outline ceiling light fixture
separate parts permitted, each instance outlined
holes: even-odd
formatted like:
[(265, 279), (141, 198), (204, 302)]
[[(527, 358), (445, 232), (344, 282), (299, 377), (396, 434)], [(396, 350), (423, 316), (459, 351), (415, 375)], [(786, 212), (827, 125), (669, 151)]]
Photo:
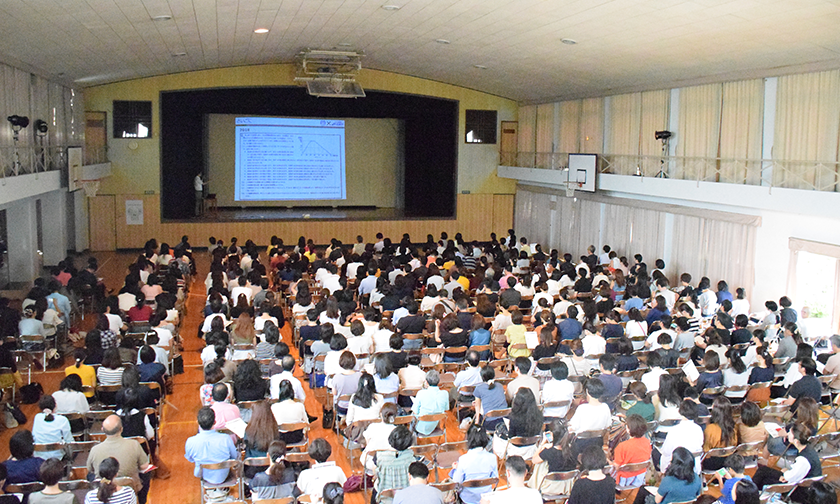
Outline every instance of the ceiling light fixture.
[(487, 66), (479, 64), (476, 64), (472, 66), (476, 67), (474, 68), (485, 70), (488, 68)]
[(562, 38), (561, 41), (564, 44), (569, 45), (573, 45), (577, 44), (577, 41), (573, 39), (567, 38)]
[(159, 15), (151, 18), (154, 21), (167, 21), (172, 19), (172, 15)]
[(350, 47), (351, 45), (351, 43), (347, 42), (343, 42), (336, 44), (340, 47)]
[(443, 45), (449, 45), (450, 43), (450, 41), (449, 40), (440, 38), (441, 39), (436, 39), (435, 42), (436, 42)]
[(254, 30), (254, 33), (259, 34), (264, 34), (269, 32), (269, 29), (265, 28), (258, 28)]
[(187, 53), (185, 52), (177, 52), (179, 53), (174, 53), (173, 52), (172, 57), (183, 57), (187, 55)]
[(401, 6), (390, 4), (385, 4), (387, 5), (382, 5), (381, 8), (388, 11), (396, 11), (401, 9)]

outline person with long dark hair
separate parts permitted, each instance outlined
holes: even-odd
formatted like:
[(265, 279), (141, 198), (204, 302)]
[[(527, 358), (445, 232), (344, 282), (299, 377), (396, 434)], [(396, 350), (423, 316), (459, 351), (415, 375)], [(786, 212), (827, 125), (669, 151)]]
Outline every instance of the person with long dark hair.
[(646, 504), (648, 496), (652, 496), (657, 504), (669, 504), (673, 502), (682, 502), (694, 500), (702, 492), (702, 480), (695, 472), (695, 459), (691, 452), (685, 448), (679, 447), (674, 450), (672, 459), (655, 494), (651, 494), (646, 487), (639, 488), (634, 504)]
[[(729, 367), (723, 370), (723, 385), (726, 387), (739, 386), (743, 386), (747, 385), (750, 377), (750, 373), (740, 355), (740, 351), (735, 348), (731, 348), (725, 353), (730, 363)], [(747, 391), (731, 392), (727, 390), (724, 395), (734, 402), (739, 402), (744, 399)]]
[[(703, 449), (707, 453), (710, 449), (734, 446), (738, 444), (738, 439), (735, 421), (733, 417), (731, 404), (728, 398), (719, 395), (713, 402), (711, 412), (711, 419), (704, 431), (705, 438)], [(703, 468), (706, 470), (716, 471), (722, 468), (725, 460), (725, 457), (706, 457), (703, 461)]]
[[(57, 391), (52, 394), (56, 404), (54, 412), (59, 414), (72, 413), (86, 413), (90, 410), (90, 406), (85, 396), (82, 391), (82, 381), (80, 376), (76, 374), (68, 374), (61, 382)], [(70, 422), (72, 431), (78, 433), (84, 431), (84, 419), (79, 419)]]
[(356, 391), (353, 395), (348, 405), (346, 420), (347, 424), (349, 425), (358, 420), (373, 420), (377, 418), (384, 402), (382, 395), (377, 393), (374, 377), (367, 373), (362, 373), (358, 383), (358, 387)]
[[(279, 385), (278, 390), (278, 402), (271, 406), (271, 410), (278, 425), (300, 423), (304, 423), (308, 422), (308, 417), (303, 403), (295, 401), (295, 395), (293, 387), (290, 381), (286, 380), (282, 380)], [(302, 429), (296, 429), (294, 430), (280, 430), (280, 439), (290, 444), (302, 442), (304, 433)]]
[(108, 457), (100, 463), (98, 470), (100, 480), (99, 489), (89, 491), (86, 495), (84, 504), (137, 504), (137, 497), (133, 489), (129, 486), (123, 486), (117, 485), (114, 481), (118, 474), (120, 466), (118, 460), (113, 457)]
[(252, 359), (248, 359), (243, 361), (238, 365), (235, 373), (233, 386), (234, 390), (234, 394), (238, 401), (258, 401), (264, 399), (268, 390), (266, 382), (262, 377), (262, 371), (258, 362)]

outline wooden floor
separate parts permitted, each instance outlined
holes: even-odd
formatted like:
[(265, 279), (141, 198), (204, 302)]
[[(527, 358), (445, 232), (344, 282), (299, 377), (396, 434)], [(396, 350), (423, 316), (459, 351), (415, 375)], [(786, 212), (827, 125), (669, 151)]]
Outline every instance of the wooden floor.
[[(204, 379), (199, 354), (204, 346), (203, 341), (196, 337), (196, 329), (203, 318), (204, 295), (203, 280), (209, 268), (209, 258), (204, 254), (197, 254), (198, 275), (193, 280), (193, 286), (188, 297), (186, 318), (182, 322), (181, 333), (185, 347), (183, 353), (185, 373), (174, 377), (174, 393), (169, 397), (163, 413), (160, 429), (161, 445), (161, 457), (171, 470), (173, 476), (166, 480), (156, 479), (152, 480), (149, 502), (153, 504), (196, 504), (200, 503), (198, 479), (193, 476), (193, 466), (184, 459), (184, 447), (186, 439), (197, 433), (196, 413), (200, 407), (198, 390)], [(309, 413), (317, 416), (309, 438), (324, 437), (333, 447), (333, 460), (349, 474), (361, 471), (358, 461), (351, 466), (347, 459), (346, 451), (337, 440), (334, 431), (325, 431), (321, 425), (321, 407), (309, 389), (306, 380), (301, 379), (307, 392), (306, 406)], [(107, 253), (92, 254), (99, 260), (100, 268), (99, 273), (109, 289), (118, 290), (127, 271), (127, 266), (136, 259), (136, 252)], [(62, 370), (33, 373), (32, 380), (40, 382), (46, 393), (54, 392), (64, 374)], [(449, 441), (463, 440), (463, 433), (459, 430), (454, 414), (450, 413), (447, 423), (447, 436)], [(0, 431), (0, 456), (4, 459), (8, 457), (8, 440), (15, 430)], [(364, 504), (365, 495), (359, 492), (346, 495), (347, 504)], [(37, 411), (36, 405), (23, 405), (22, 408), (30, 420), (24, 427), (31, 428), (32, 418)], [(84, 331), (94, 325), (93, 317), (89, 316), (78, 324)], [(284, 341), (291, 343), (291, 332), (288, 324), (281, 331)], [(707, 493), (718, 496), (719, 492), (716, 487), (711, 487)], [(829, 478), (836, 481), (837, 471), (831, 470)], [(78, 259), (79, 266), (86, 260), (86, 256)], [(633, 502), (631, 494), (627, 502)], [(68, 356), (66, 365), (71, 364)]]
[[(187, 303), (187, 314), (180, 327), (185, 349), (183, 353), (185, 373), (174, 377), (174, 393), (170, 396), (164, 410), (160, 427), (161, 457), (171, 470), (172, 476), (168, 480), (152, 479), (149, 503), (186, 504), (196, 504), (200, 503), (198, 479), (193, 476), (193, 466), (184, 457), (184, 446), (187, 438), (197, 433), (196, 415), (200, 405), (198, 390), (203, 381), (203, 372), (199, 355), (205, 344), (196, 335), (196, 329), (203, 318), (204, 296), (203, 280), (209, 269), (209, 259), (204, 253), (197, 256), (198, 274), (194, 280)], [(321, 425), (322, 408), (302, 378), (302, 373), (297, 370), (307, 392), (306, 407), (309, 413), (318, 417), (309, 438), (323, 437), (329, 441), (333, 448), (333, 459), (348, 473), (361, 471), (358, 461), (353, 464), (352, 471), (344, 448), (337, 441), (334, 431), (325, 431)], [(118, 290), (127, 271), (127, 266), (137, 258), (136, 253), (122, 252), (118, 253), (94, 253), (100, 264), (99, 276), (103, 278), (108, 288)], [(55, 391), (64, 375), (63, 370), (32, 373), (32, 380), (40, 382), (48, 394)], [(452, 441), (464, 439), (453, 416), (447, 423), (448, 439)], [(8, 440), (15, 430), (4, 430), (0, 435), (0, 458), (8, 458)], [(361, 504), (365, 501), (363, 492), (347, 494), (346, 499), (347, 504)], [(24, 427), (31, 428), (32, 419), (37, 411), (36, 405), (21, 405), (30, 420)], [(78, 323), (83, 330), (93, 327), (93, 317), (88, 316)], [(281, 331), (284, 341), (291, 344), (291, 331), (288, 324)], [(81, 265), (87, 257), (80, 257), (77, 263)], [(66, 366), (72, 359), (68, 356)]]

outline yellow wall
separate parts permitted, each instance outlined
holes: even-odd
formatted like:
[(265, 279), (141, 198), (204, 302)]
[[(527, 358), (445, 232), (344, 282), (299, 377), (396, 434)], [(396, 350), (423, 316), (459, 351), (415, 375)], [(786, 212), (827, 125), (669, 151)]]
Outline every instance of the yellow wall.
[[(290, 64), (246, 66), (207, 70), (151, 77), (86, 88), (84, 92), (86, 111), (106, 111), (108, 115), (108, 153), (113, 169), (113, 175), (102, 182), (99, 194), (142, 194), (148, 191), (160, 192), (159, 157), (159, 92), (164, 91), (206, 88), (293, 85), (294, 66)], [(499, 120), (517, 120), (517, 104), (512, 100), (448, 84), (377, 70), (362, 70), (358, 80), (364, 89), (424, 95), (460, 101), (459, 119), (458, 192), (467, 191), (475, 193), (514, 193), (516, 184), (510, 180), (498, 178), (495, 173), (498, 162), (498, 145), (470, 145), (463, 143), (465, 109), (494, 109), (499, 111)], [(137, 140), (138, 148), (134, 150), (127, 148), (132, 139), (111, 139), (112, 100), (147, 100), (153, 102), (153, 138)]]

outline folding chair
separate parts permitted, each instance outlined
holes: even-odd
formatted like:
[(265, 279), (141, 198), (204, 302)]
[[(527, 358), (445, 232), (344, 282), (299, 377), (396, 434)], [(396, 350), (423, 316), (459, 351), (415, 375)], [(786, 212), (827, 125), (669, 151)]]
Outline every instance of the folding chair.
[[(241, 461), (232, 459), (223, 462), (212, 464), (200, 464), (200, 492), (201, 490), (200, 500), (201, 504), (207, 503), (206, 494), (207, 490), (217, 490), (235, 488), (240, 488), (240, 477)], [(202, 476), (203, 471), (208, 470), (224, 470), (225, 468), (229, 471), (228, 477), (223, 482), (216, 484), (206, 482)]]
[[(547, 474), (536, 488), (541, 488), (543, 483), (547, 481), (558, 483), (566, 483), (571, 490), (572, 483), (580, 476), (580, 471), (576, 470), (560, 472), (551, 472)], [(547, 494), (543, 493), (543, 501), (546, 503), (564, 503), (569, 498), (569, 494)]]
[(296, 423), (290, 423), (280, 424), (278, 427), (279, 432), (286, 433), (300, 430), (303, 431), (303, 440), (296, 443), (287, 443), (287, 449), (305, 451), (309, 444), (309, 436), (308, 436), (311, 425), (309, 422), (300, 422)]
[(458, 441), (456, 442), (448, 442), (439, 446), (435, 457), (435, 478), (439, 483), (441, 480), (438, 469), (449, 469), (453, 467), (455, 462), (464, 454), (468, 451), (468, 446), (466, 441)]
[(446, 413), (437, 413), (439, 414), (422, 415), (417, 417), (417, 422), (424, 421), (433, 422), (435, 421), (439, 423), (430, 434), (422, 434), (416, 431), (416, 426), (415, 429), (415, 434), (418, 440), (443, 437), (444, 443), (447, 442), (447, 437), (445, 424), (447, 416)]

